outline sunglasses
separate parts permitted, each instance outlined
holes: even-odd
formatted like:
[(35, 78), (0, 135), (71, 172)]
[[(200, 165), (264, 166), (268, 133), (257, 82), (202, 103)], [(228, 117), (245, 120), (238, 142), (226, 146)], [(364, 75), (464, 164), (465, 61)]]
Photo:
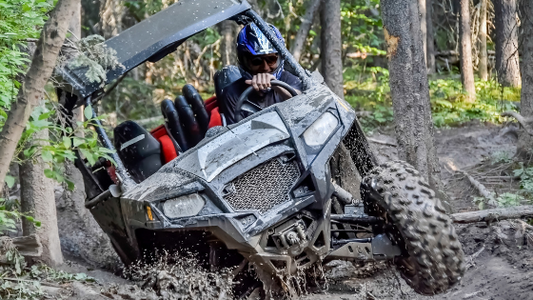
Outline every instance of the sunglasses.
[(270, 67), (278, 62), (278, 55), (276, 54), (277, 55), (263, 56), (258, 56), (250, 57), (249, 60), (251, 65), (254, 66), (261, 66), (265, 61)]

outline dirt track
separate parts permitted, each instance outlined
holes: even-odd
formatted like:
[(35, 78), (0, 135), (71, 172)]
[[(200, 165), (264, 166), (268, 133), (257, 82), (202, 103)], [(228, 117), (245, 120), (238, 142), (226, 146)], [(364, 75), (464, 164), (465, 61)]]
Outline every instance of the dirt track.
[[(533, 237), (522, 230), (521, 224), (517, 221), (504, 221), (490, 226), (479, 224), (456, 226), (467, 258), (468, 270), (460, 283), (445, 294), (434, 296), (422, 296), (414, 293), (399, 276), (390, 265), (382, 264), (359, 266), (344, 262), (334, 262), (325, 268), (329, 283), (328, 292), (301, 296), (301, 300), (344, 299), (381, 299), (385, 300), (400, 299), (448, 299), (496, 300), (533, 299)], [(466, 180), (457, 180), (449, 168), (450, 162), (458, 168), (465, 168), (488, 159), (497, 152), (514, 153), (516, 139), (511, 135), (501, 135), (499, 127), (475, 126), (438, 131), (436, 137), (438, 152), (443, 168), (442, 178), (446, 186), (446, 191), (451, 197), (450, 202), (455, 211), (471, 210), (475, 207), (471, 200), (475, 193)], [(154, 294), (142, 292), (128, 282), (111, 274), (98, 270), (90, 271), (79, 265), (74, 264), (69, 271), (85, 272), (94, 277), (105, 286), (98, 285), (89, 287), (77, 283), (60, 292), (68, 299), (156, 299)], [(376, 149), (380, 154), (380, 159), (394, 159), (396, 155), (393, 147), (377, 145)], [(376, 135), (374, 138), (394, 142), (388, 135)]]

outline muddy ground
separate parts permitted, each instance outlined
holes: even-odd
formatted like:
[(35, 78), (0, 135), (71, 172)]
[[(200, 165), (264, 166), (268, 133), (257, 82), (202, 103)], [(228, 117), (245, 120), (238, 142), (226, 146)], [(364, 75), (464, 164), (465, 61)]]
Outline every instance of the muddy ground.
[[(301, 300), (339, 299), (337, 300), (360, 299), (370, 300), (375, 299), (449, 299), (496, 300), (533, 299), (533, 238), (520, 221), (511, 220), (489, 225), (482, 223), (457, 226), (457, 231), (462, 242), (468, 265), (467, 271), (461, 282), (445, 294), (436, 296), (421, 296), (412, 291), (394, 270), (393, 266), (383, 263), (361, 265), (337, 261), (325, 266), (329, 289), (323, 292), (301, 296)], [(512, 134), (505, 134), (501, 127), (492, 125), (472, 124), (460, 128), (444, 129), (436, 131), (435, 137), (439, 159), (442, 166), (442, 177), (446, 192), (450, 197), (449, 202), (455, 212), (462, 211), (475, 210), (476, 206), (472, 201), (477, 192), (464, 176), (458, 176), (454, 169), (470, 170), (475, 166), (491, 163), (495, 157), (512, 156), (516, 149), (516, 136)], [(97, 279), (97, 284), (85, 284), (77, 283), (61, 287), (47, 287), (54, 298), (75, 299), (158, 299), (155, 294), (142, 291), (130, 282), (105, 271), (89, 269), (82, 264), (72, 262), (64, 268), (72, 272), (83, 272)], [(381, 160), (395, 159), (397, 155), (394, 147), (378, 144), (373, 144)], [(385, 130), (372, 136), (376, 139), (394, 143), (391, 132)]]

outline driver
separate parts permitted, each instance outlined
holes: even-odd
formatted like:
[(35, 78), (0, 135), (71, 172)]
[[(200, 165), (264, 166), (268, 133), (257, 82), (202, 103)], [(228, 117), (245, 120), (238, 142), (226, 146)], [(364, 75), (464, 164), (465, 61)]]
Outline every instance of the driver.
[[(284, 70), (284, 61), (261, 31), (254, 23), (250, 23), (243, 28), (240, 32), (237, 39), (237, 50), (239, 66), (242, 78), (234, 82), (224, 89), (219, 98), (219, 104), (221, 112), (225, 114), (227, 125), (236, 123), (235, 114), (235, 106), (241, 94), (251, 85), (256, 92), (250, 95), (249, 100), (253, 102), (262, 108), (281, 102), (291, 97), (288, 91), (282, 88), (275, 86), (271, 86), (271, 80), (279, 80), (284, 82), (291, 86), (299, 93), (302, 89), (302, 84), (299, 78), (292, 74)], [(270, 25), (278, 38), (285, 43), (280, 31), (274, 26)], [(249, 115), (245, 112), (241, 112), (243, 118)]]

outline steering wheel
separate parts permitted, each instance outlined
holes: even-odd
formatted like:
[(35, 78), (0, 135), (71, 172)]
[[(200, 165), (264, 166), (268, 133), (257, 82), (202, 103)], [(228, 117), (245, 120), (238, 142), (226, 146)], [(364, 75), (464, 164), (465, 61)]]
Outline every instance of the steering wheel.
[[(262, 108), (250, 101), (248, 98), (252, 91), (254, 91), (253, 86), (250, 86), (242, 93), (238, 100), (236, 104), (235, 111), (235, 120), (238, 122), (242, 120), (243, 118), (241, 114), (242, 110), (253, 114), (261, 110)], [(297, 96), (298, 94), (295, 89), (286, 83), (281, 81), (275, 80), (271, 80), (271, 86), (278, 86), (283, 88), (288, 91), (291, 95), (293, 97)]]

